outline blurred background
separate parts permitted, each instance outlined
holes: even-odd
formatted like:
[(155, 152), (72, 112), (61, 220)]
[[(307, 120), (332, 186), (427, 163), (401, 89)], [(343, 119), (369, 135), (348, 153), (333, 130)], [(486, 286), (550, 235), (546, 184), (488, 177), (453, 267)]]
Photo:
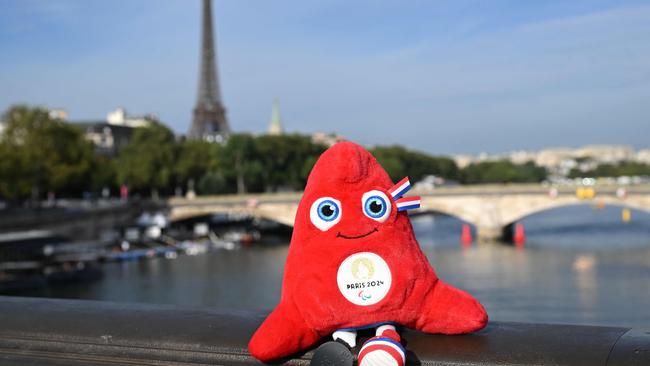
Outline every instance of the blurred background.
[(88, 1), (4, 0), (0, 20), (0, 295), (10, 295), (205, 306), (221, 309), (270, 309), (277, 303), (296, 208), (309, 173), (320, 153), (338, 141), (351, 140), (367, 146), (396, 182), (408, 175), (423, 206), (410, 214), (420, 245), (441, 278), (474, 294), (486, 307), (492, 320), (650, 327), (650, 84), (650, 7), (645, 1), (412, 1), (311, 2), (293, 1)]

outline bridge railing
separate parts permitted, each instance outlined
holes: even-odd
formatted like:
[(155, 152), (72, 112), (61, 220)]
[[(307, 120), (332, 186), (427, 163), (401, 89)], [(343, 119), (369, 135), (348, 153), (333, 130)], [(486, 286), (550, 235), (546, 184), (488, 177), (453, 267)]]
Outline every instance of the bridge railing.
[[(41, 365), (245, 365), (260, 364), (247, 353), (246, 346), (251, 335), (263, 319), (265, 314), (250, 312), (223, 312), (202, 308), (183, 308), (174, 306), (8, 297), (0, 297), (0, 364)], [(486, 329), (475, 334), (459, 336), (427, 335), (412, 331), (403, 331), (408, 353), (408, 364), (418, 365), (650, 365), (650, 331), (629, 328), (530, 324), (491, 322)], [(279, 362), (288, 365), (308, 365), (312, 355), (310, 351)]]

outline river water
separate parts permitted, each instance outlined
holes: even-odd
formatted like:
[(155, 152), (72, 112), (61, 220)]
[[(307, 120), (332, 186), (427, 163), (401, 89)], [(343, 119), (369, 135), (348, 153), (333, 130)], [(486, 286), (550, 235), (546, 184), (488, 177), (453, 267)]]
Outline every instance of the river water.
[[(484, 304), (492, 320), (530, 322), (630, 326), (650, 326), (650, 215), (632, 210), (632, 222), (622, 223), (620, 207), (597, 209), (585, 205), (562, 208), (534, 215), (523, 220), (528, 240), (524, 248), (495, 243), (484, 244), (463, 248), (459, 244), (462, 222), (449, 216), (420, 216), (412, 219), (421, 247), (442, 279), (475, 295)], [(283, 267), (289, 245), (261, 245), (253, 248), (230, 251), (218, 251), (195, 256), (104, 264), (105, 277), (93, 283), (65, 285), (41, 290), (26, 295), (131, 302), (163, 303), (196, 306), (207, 306), (220, 309), (271, 309), (279, 300)]]

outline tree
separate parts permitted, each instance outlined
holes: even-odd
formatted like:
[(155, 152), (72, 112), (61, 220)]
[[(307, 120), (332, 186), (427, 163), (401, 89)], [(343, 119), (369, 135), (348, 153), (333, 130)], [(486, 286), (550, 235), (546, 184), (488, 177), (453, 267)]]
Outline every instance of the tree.
[(460, 171), (461, 183), (471, 184), (490, 183), (513, 183), (536, 182), (540, 182), (546, 178), (547, 174), (546, 170), (542, 167), (537, 166), (531, 162), (524, 164), (518, 165), (506, 160), (492, 161), (476, 163), (471, 164)]
[(221, 173), (217, 171), (210, 171), (205, 174), (198, 180), (197, 185), (197, 193), (202, 194), (212, 195), (216, 194), (227, 193), (228, 191), (225, 179)]
[(311, 168), (320, 154), (327, 148), (322, 145), (314, 144), (309, 136), (295, 134), (278, 136), (264, 135), (255, 137), (248, 134), (236, 134), (230, 136), (225, 146), (218, 150), (218, 169), (212, 172), (220, 175), (211, 174), (210, 179), (206, 177), (205, 182), (210, 182), (210, 186), (214, 187), (224, 182), (226, 187), (236, 187), (230, 190), (240, 193), (249, 192), (276, 191), (281, 188), (296, 190), (304, 188)]
[(260, 191), (263, 186), (261, 178), (263, 174), (262, 167), (256, 147), (255, 141), (255, 137), (249, 134), (235, 134), (230, 136), (223, 150), (223, 173), (228, 185), (236, 187), (236, 192), (240, 194), (251, 191), (253, 192)]
[[(310, 170), (317, 158), (327, 147), (312, 143), (311, 138), (307, 136), (295, 134), (278, 136), (270, 135), (261, 136), (256, 139), (257, 153), (262, 164), (263, 172), (263, 181), (266, 191), (275, 191), (281, 187), (297, 190), (304, 188)], [(307, 171), (306, 164), (309, 168)]]
[(31, 108), (27, 106), (16, 106), (9, 109), (3, 117), (6, 126), (0, 142), (0, 151), (2, 155), (0, 169), (0, 194), (9, 199), (21, 199), (30, 195), (34, 198), (39, 198), (47, 192), (66, 194), (73, 194), (89, 188), (89, 182), (92, 171), (93, 153), (92, 144), (85, 140), (80, 130), (60, 120), (50, 118), (48, 110), (41, 108)]
[(22, 171), (19, 157), (11, 149), (6, 143), (0, 141), (0, 197), (10, 200), (15, 200), (29, 195), (32, 185), (31, 181), (22, 176), (23, 172)]
[(638, 162), (621, 162), (617, 164), (606, 163), (600, 164), (591, 170), (583, 171), (575, 168), (569, 173), (569, 177), (573, 178), (580, 177), (609, 177), (632, 176), (650, 176), (650, 165)]
[(127, 184), (132, 190), (149, 191), (154, 198), (160, 192), (172, 192), (171, 186), (174, 170), (176, 149), (174, 135), (171, 130), (160, 123), (155, 122), (146, 127), (136, 129), (130, 142), (120, 152), (116, 167), (119, 184)]
[(116, 191), (117, 186), (117, 182), (116, 161), (105, 156), (95, 156), (92, 167), (91, 187), (93, 191), (100, 192), (105, 188)]
[(401, 146), (395, 145), (393, 146), (379, 146), (372, 149), (370, 151), (389, 174), (392, 180), (396, 182), (407, 176), (414, 182), (421, 180), (425, 175), (434, 175), (450, 179), (458, 179), (458, 169), (454, 161), (445, 157), (439, 157), (433, 156), (420, 152), (409, 150)]
[[(221, 145), (201, 140), (186, 140), (178, 143), (178, 148), (176, 161), (174, 165), (174, 169), (177, 185), (183, 187), (187, 186), (190, 181), (196, 183), (207, 174), (216, 172), (218, 165), (218, 160), (222, 153), (223, 148)], [(210, 182), (215, 182), (213, 175)]]

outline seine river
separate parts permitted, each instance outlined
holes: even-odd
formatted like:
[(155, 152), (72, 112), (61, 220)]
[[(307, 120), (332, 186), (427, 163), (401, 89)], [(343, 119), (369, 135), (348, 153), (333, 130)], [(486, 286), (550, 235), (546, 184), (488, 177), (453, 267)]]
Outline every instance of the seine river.
[[(528, 239), (524, 249), (496, 243), (462, 248), (459, 243), (462, 222), (448, 216), (420, 216), (412, 220), (421, 246), (442, 279), (475, 295), (484, 304), (492, 320), (508, 321), (630, 326), (650, 326), (650, 215), (633, 210), (631, 222), (622, 223), (620, 207), (597, 209), (588, 206), (574, 206), (533, 215), (523, 221)], [(157, 259), (138, 262), (113, 263), (104, 265), (105, 275), (103, 279), (93, 283), (59, 286), (30, 295), (132, 302), (166, 303), (193, 306), (207, 306), (222, 309), (271, 309), (279, 299), (283, 266), (289, 245), (262, 246), (232, 251), (218, 251), (196, 256), (180, 256), (176, 259)]]

